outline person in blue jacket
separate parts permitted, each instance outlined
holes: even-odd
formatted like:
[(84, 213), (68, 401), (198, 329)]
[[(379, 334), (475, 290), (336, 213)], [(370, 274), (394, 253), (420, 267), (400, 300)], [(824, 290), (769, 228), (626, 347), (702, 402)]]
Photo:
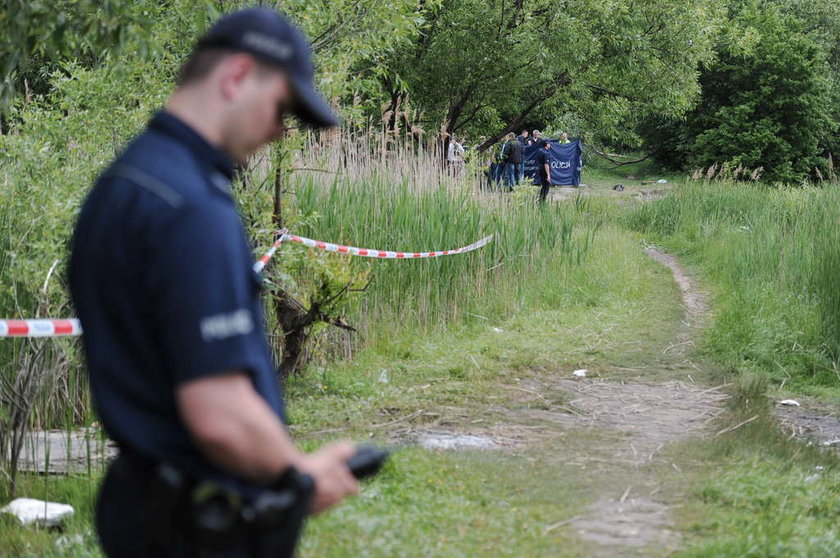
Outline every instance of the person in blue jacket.
[[(337, 442), (307, 455), (295, 446), (284, 423), (282, 391), (267, 342), (260, 301), (261, 279), (252, 269), (252, 254), (230, 187), (237, 165), (244, 164), (257, 149), (283, 136), (285, 117), (293, 113), (303, 122), (317, 127), (334, 126), (338, 120), (313, 85), (314, 72), (308, 40), (284, 17), (270, 8), (253, 8), (231, 13), (218, 21), (198, 43), (178, 75), (177, 88), (164, 107), (99, 178), (83, 205), (73, 236), (69, 270), (71, 296), (85, 332), (83, 339), (94, 403), (106, 433), (119, 446), (119, 456), (109, 468), (97, 501), (96, 525), (105, 554), (111, 557), (290, 556), (305, 513), (327, 510), (358, 489), (346, 463), (356, 448), (349, 442)], [(282, 494), (295, 498), (280, 502)]]

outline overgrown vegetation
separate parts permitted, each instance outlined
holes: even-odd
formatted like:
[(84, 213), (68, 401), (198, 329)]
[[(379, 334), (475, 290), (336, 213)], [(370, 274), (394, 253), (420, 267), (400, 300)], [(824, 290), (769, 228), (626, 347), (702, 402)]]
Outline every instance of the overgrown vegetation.
[(837, 157), (838, 103), (840, 92), (840, 65), (837, 54), (838, 7), (832, 0), (805, 2), (774, 0), (767, 2), (750, 0), (726, 3), (730, 21), (721, 27), (717, 39), (715, 60), (703, 67), (699, 81), (701, 88), (700, 101), (682, 119), (649, 118), (642, 126), (642, 133), (659, 164), (675, 169), (725, 167), (744, 180), (758, 173), (769, 183), (798, 183), (829, 178), (830, 156)]
[(838, 219), (840, 215), (840, 189), (835, 185), (824, 188), (780, 188), (703, 180), (675, 188), (666, 198), (639, 207), (628, 214), (625, 221), (633, 228), (649, 235), (702, 269), (716, 285), (716, 319), (708, 340), (710, 348), (732, 369), (767, 374), (777, 384), (800, 390), (817, 391), (822, 387), (836, 388), (840, 342), (838, 335), (838, 276)]

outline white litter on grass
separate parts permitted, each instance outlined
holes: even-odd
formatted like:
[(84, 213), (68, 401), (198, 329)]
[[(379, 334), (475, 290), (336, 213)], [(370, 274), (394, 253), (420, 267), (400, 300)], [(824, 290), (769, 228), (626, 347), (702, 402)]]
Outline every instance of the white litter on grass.
[(579, 377), (583, 378), (587, 377), (588, 370), (586, 369), (578, 369), (573, 372), (574, 377)]
[(828, 447), (828, 446), (832, 446), (840, 444), (840, 439), (836, 439), (834, 440), (824, 441), (821, 445)]
[(0, 512), (7, 513), (14, 515), (20, 520), (22, 524), (27, 525), (34, 523), (46, 527), (50, 527), (59, 526), (65, 518), (72, 516), (74, 512), (73, 507), (69, 505), (42, 501), (34, 499), (24, 498), (19, 498), (14, 500), (6, 506), (0, 510)]
[(428, 433), (418, 437), (417, 442), (420, 446), (426, 449), (446, 450), (467, 449), (495, 449), (501, 446), (490, 438), (480, 436)]
[(497, 327), (492, 327), (492, 330), (495, 332), (500, 333), (505, 331), (501, 328)]
[(668, 181), (664, 179), (661, 179), (657, 180), (657, 183), (662, 184), (666, 184), (667, 182)]
[(71, 549), (82, 546), (84, 545), (85, 539), (84, 535), (80, 534), (77, 534), (73, 536), (65, 536), (59, 537), (56, 541), (56, 547), (60, 549)]
[(787, 399), (785, 400), (779, 401), (780, 406), (781, 405), (788, 406), (792, 406), (799, 407), (800, 405), (801, 404), (797, 401), (792, 399)]
[(389, 374), (387, 369), (382, 369), (379, 374), (378, 381), (380, 383), (385, 383), (385, 384), (389, 383)]

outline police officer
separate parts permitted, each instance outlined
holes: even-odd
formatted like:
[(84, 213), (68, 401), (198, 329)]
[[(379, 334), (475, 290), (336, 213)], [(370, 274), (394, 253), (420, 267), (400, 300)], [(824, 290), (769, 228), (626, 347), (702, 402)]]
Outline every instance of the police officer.
[(536, 143), (539, 148), (535, 156), (535, 160), (537, 168), (536, 179), (536, 184), (541, 186), (538, 199), (542, 203), (546, 202), (551, 183), (551, 173), (550, 166), (551, 158), (549, 154), (551, 147), (549, 142), (544, 139), (539, 139)]
[[(335, 126), (337, 119), (313, 85), (314, 72), (308, 40), (278, 12), (263, 7), (231, 13), (218, 21), (198, 43), (177, 77), (177, 89), (147, 127), (102, 174), (83, 205), (74, 234), (69, 269), (71, 296), (85, 331), (84, 340), (93, 399), (106, 432), (119, 445), (119, 457), (109, 468), (97, 501), (97, 528), (107, 556), (232, 556), (279, 555), (289, 551), (270, 546), (286, 522), (295, 521), (287, 497), (266, 501), (265, 494), (292, 495), (314, 513), (328, 509), (358, 489), (346, 463), (355, 446), (341, 441), (306, 455), (295, 447), (283, 422), (284, 413), (281, 390), (267, 344), (259, 300), (260, 280), (252, 270), (252, 255), (229, 187), (235, 169), (260, 147), (281, 137), (287, 113), (315, 127)], [(279, 539), (294, 539), (294, 528)]]

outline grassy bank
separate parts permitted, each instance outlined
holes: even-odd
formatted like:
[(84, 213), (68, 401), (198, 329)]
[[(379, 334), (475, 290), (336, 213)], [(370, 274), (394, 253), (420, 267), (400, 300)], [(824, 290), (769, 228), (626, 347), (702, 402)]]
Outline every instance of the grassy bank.
[(625, 223), (678, 254), (708, 277), (715, 290), (716, 319), (708, 339), (708, 347), (724, 364), (737, 371), (749, 371), (767, 375), (777, 385), (805, 393), (838, 395), (838, 359), (840, 355), (840, 239), (840, 188), (769, 188), (758, 185), (711, 182), (688, 182), (663, 199), (635, 208), (626, 215)]
[(643, 233), (647, 241), (661, 244), (701, 275), (713, 293), (715, 317), (702, 345), (708, 356), (728, 370), (720, 379), (734, 384), (731, 409), (715, 429), (736, 428), (731, 433), (671, 450), (690, 465), (684, 476), (675, 475), (674, 482), (688, 490), (676, 503), (679, 523), (688, 536), (686, 549), (675, 555), (683, 557), (818, 557), (838, 555), (840, 536), (836, 526), (840, 470), (836, 453), (792, 439), (781, 430), (771, 408), (783, 394), (813, 395), (834, 407), (838, 396), (837, 360), (840, 277), (837, 222), (840, 215), (840, 190), (835, 186), (787, 189), (740, 183), (690, 182), (679, 185), (662, 199), (628, 209), (620, 219), (630, 227)]
[(676, 555), (685, 558), (775, 558), (788, 557), (817, 558), (835, 556), (840, 552), (840, 532), (837, 528), (837, 518), (840, 513), (840, 460), (836, 452), (793, 439), (780, 430), (772, 411), (773, 403), (767, 392), (768, 380), (765, 376), (745, 375), (736, 382), (728, 413), (715, 426), (728, 432), (675, 450), (695, 465), (691, 474), (696, 477), (678, 508), (677, 515), (687, 535), (686, 549)]

